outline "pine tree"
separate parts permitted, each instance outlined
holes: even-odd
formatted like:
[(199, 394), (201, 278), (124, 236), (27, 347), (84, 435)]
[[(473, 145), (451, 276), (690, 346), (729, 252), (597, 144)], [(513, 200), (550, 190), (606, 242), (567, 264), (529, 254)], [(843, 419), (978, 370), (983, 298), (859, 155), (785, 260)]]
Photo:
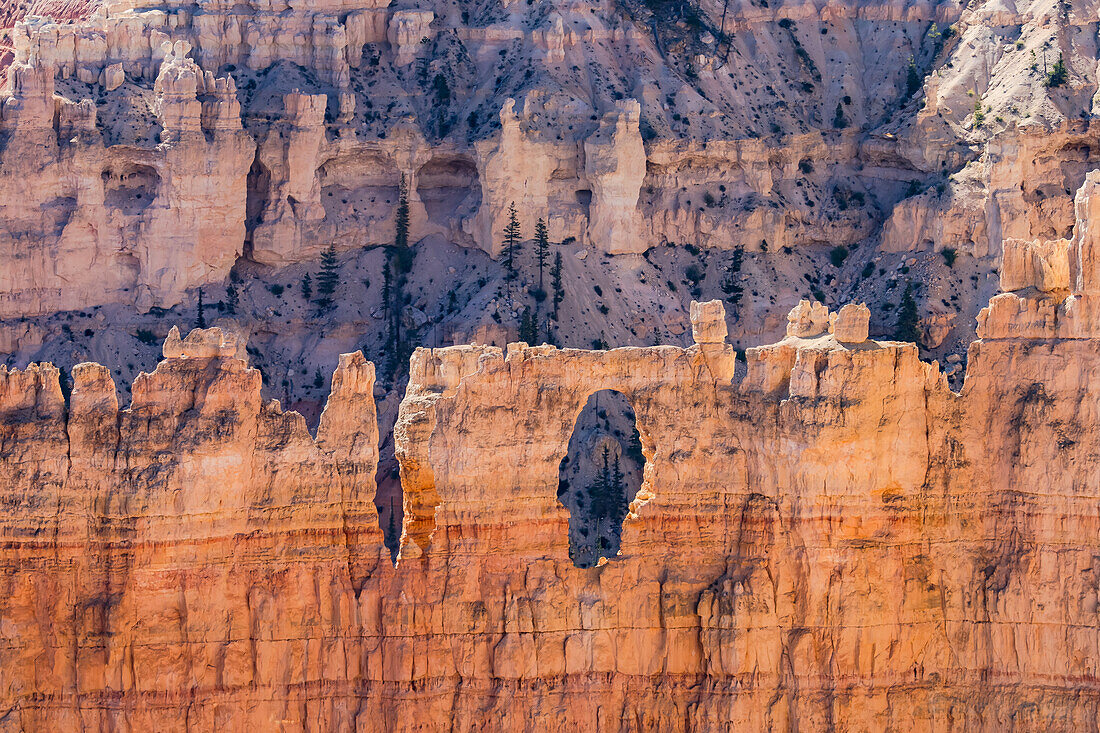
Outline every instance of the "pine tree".
[(509, 209), (509, 221), (505, 228), (504, 233), (505, 264), (508, 274), (508, 279), (514, 279), (516, 275), (515, 260), (515, 250), (521, 239), (521, 231), (518, 219), (515, 203), (511, 202)]
[(196, 323), (198, 328), (206, 328), (206, 323), (204, 311), (204, 297), (203, 288), (198, 288), (197, 307), (197, 319)]
[(564, 298), (564, 292), (562, 282), (562, 256), (560, 252), (556, 252), (554, 264), (551, 270), (551, 274), (553, 293), (553, 318), (557, 322), (559, 314), (559, 307)]
[(390, 506), (389, 519), (387, 525), (387, 530), (385, 538), (385, 546), (390, 550), (391, 554), (395, 556), (400, 545), (400, 531), (397, 524), (396, 512), (394, 506), (394, 501), (391, 497)]
[[(726, 299), (731, 305), (736, 306), (739, 304), (743, 296), (744, 288), (740, 283), (740, 274), (742, 267), (744, 251), (743, 247), (739, 246), (735, 248), (731, 262), (727, 269), (726, 275), (721, 283), (721, 288), (726, 294)], [(735, 307), (733, 315), (737, 316), (737, 310)]]
[(921, 337), (919, 326), (919, 314), (917, 305), (912, 293), (913, 289), (912, 282), (908, 281), (899, 308), (899, 313), (895, 335), (895, 339), (900, 341), (919, 342)]
[(592, 496), (592, 512), (596, 518), (596, 536), (597, 542), (602, 543), (602, 532), (603, 520), (609, 517), (610, 499), (612, 488), (609, 448), (605, 445), (602, 452), (602, 462), (601, 467), (597, 475), (591, 492)]
[(394, 246), (397, 251), (397, 268), (398, 274), (403, 274), (411, 271), (412, 263), (412, 252), (409, 247), (409, 235), (410, 213), (408, 198), (408, 187), (406, 177), (402, 174), (399, 186), (399, 200), (395, 215), (395, 235)]
[(397, 353), (400, 344), (401, 312), (401, 298), (400, 275), (393, 274), (397, 269), (397, 260), (393, 249), (386, 249), (385, 278), (382, 289), (385, 295), (386, 312), (389, 330), (386, 337), (389, 349), (389, 357), (392, 361), (393, 369), (395, 373), (400, 360)]
[(311, 300), (313, 291), (312, 286), (312, 278), (308, 273), (303, 276), (301, 283), (301, 291), (303, 299), (307, 301)]
[(539, 290), (543, 292), (543, 275), (545, 266), (549, 251), (549, 241), (547, 224), (543, 218), (539, 218), (536, 223), (535, 230), (536, 260), (537, 260), (539, 276)]
[(226, 287), (226, 304), (227, 312), (231, 315), (237, 314), (236, 313), (239, 301), (238, 291), (235, 285), (231, 284)]
[(334, 244), (330, 244), (328, 248), (322, 253), (321, 262), (321, 271), (317, 278), (317, 303), (323, 310), (332, 305), (332, 298), (339, 280), (339, 265)]
[(835, 111), (833, 123), (834, 128), (839, 129), (845, 128), (848, 124), (844, 112), (842, 104), (838, 101)]
[(906, 97), (911, 97), (921, 88), (922, 82), (920, 75), (916, 66), (914, 58), (911, 56), (908, 63), (906, 87)]
[(383, 285), (381, 297), (385, 314), (388, 316), (391, 306), (392, 284), (392, 269), (387, 255), (387, 259), (384, 264), (383, 273)]
[(525, 307), (522, 313), (519, 331), (519, 340), (530, 345), (535, 345), (538, 339), (537, 332), (537, 322), (532, 314), (530, 307)]
[(1068, 77), (1068, 71), (1064, 61), (1064, 57), (1060, 55), (1059, 60), (1055, 63), (1046, 79), (1045, 85), (1049, 88), (1056, 88), (1062, 86), (1066, 81)]
[(625, 518), (625, 510), (627, 505), (624, 482), (624, 475), (620, 466), (620, 459), (617, 454), (614, 459), (611, 475), (610, 493), (609, 500), (611, 510), (610, 515), (613, 521), (619, 523)]

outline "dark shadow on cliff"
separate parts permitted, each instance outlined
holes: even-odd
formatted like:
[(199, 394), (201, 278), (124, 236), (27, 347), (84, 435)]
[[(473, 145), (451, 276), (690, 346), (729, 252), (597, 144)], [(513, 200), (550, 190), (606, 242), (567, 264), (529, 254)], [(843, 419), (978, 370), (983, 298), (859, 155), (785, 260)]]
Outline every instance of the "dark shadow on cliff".
[(568, 451), (560, 463), (558, 499), (570, 511), (569, 534), (571, 559), (576, 567), (587, 568), (596, 566), (602, 558), (614, 558), (619, 552), (623, 524), (629, 505), (641, 486), (644, 463), (634, 412), (624, 395), (612, 390), (603, 390), (592, 395), (579, 415), (569, 442)]

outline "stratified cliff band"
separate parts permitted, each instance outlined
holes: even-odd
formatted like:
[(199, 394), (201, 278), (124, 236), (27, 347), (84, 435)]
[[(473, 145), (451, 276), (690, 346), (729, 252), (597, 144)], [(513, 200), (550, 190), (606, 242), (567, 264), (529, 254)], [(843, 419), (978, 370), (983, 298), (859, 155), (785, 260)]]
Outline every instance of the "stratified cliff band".
[[(372, 366), (358, 353), (342, 359), (315, 440), (301, 417), (260, 399), (260, 374), (245, 365), (239, 340), (216, 329), (169, 336), (161, 366), (135, 383), (131, 408), (120, 411), (110, 375), (99, 365), (80, 364), (67, 397), (51, 365), (0, 373), (0, 730), (1033, 730), (1096, 730), (1099, 711), (1100, 610), (1100, 386), (1098, 238), (1091, 214), (1100, 177), (1091, 175), (1076, 199), (1079, 220), (1072, 240), (1011, 244), (1001, 273), (1006, 289), (983, 314), (961, 395), (909, 344), (867, 340), (868, 309), (852, 304), (835, 313), (807, 301), (791, 312), (786, 340), (750, 350), (741, 374), (718, 302), (692, 306), (694, 345), (591, 351), (520, 345), (417, 350), (395, 434), (407, 509), (399, 563), (390, 564), (371, 501), (378, 455)], [(586, 397), (601, 388), (621, 391), (636, 412), (646, 466), (617, 557), (589, 570), (569, 562), (566, 511), (555, 499), (558, 465)]]

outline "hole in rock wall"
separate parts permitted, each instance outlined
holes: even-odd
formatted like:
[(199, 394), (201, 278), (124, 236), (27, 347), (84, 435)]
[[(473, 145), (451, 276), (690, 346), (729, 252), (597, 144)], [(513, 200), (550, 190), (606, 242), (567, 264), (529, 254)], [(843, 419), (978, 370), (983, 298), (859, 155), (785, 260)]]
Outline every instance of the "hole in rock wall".
[(579, 415), (569, 442), (567, 454), (560, 463), (558, 498), (570, 513), (569, 532), (570, 556), (575, 566), (583, 568), (594, 567), (602, 557), (613, 558), (618, 554), (623, 524), (629, 504), (633, 500), (641, 485), (644, 466), (644, 460), (634, 412), (624, 395), (612, 390), (603, 390), (592, 395)]
[(472, 160), (464, 157), (438, 157), (430, 160), (417, 172), (417, 193), (426, 210), (430, 222), (446, 229), (459, 219), (473, 215), (481, 204), (481, 188), (476, 166)]
[(577, 202), (582, 208), (585, 215), (589, 216), (592, 197), (592, 191), (585, 189), (575, 191), (575, 198)]
[(391, 162), (379, 156), (368, 155), (364, 156), (346, 156), (327, 161), (318, 173), (322, 189), (321, 198), (326, 214), (326, 222), (336, 227), (338, 231), (354, 230), (367, 239), (361, 243), (367, 245), (388, 242), (393, 233), (388, 229), (384, 241), (378, 232), (374, 232), (374, 240), (365, 228), (392, 218), (398, 205), (400, 176)]
[(400, 548), (403, 520), (403, 493), (400, 479), (399, 464), (396, 458), (392, 427), (389, 431), (383, 433), (376, 479), (375, 505), (384, 539), (384, 544), (391, 556), (391, 560), (395, 562)]
[(246, 228), (250, 239), (254, 229), (263, 222), (263, 213), (268, 200), (271, 180), (270, 171), (260, 162), (258, 152), (247, 176), (246, 211)]
[(104, 187), (104, 202), (107, 208), (117, 209), (128, 215), (140, 215), (156, 198), (160, 183), (160, 177), (157, 171), (149, 166), (137, 164), (127, 164), (120, 166), (107, 168), (101, 173)]

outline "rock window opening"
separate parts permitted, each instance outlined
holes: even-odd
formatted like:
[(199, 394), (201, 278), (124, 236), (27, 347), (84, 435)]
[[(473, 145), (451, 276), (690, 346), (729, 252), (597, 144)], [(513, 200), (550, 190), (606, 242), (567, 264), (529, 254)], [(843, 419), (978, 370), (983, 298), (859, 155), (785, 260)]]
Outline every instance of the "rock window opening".
[(624, 395), (612, 390), (601, 390), (589, 398), (575, 424), (566, 455), (560, 463), (558, 498), (570, 513), (569, 530), (570, 557), (576, 567), (587, 568), (596, 566), (602, 558), (612, 559), (619, 553), (623, 523), (630, 503), (636, 495), (641, 485), (644, 463), (635, 415)]

